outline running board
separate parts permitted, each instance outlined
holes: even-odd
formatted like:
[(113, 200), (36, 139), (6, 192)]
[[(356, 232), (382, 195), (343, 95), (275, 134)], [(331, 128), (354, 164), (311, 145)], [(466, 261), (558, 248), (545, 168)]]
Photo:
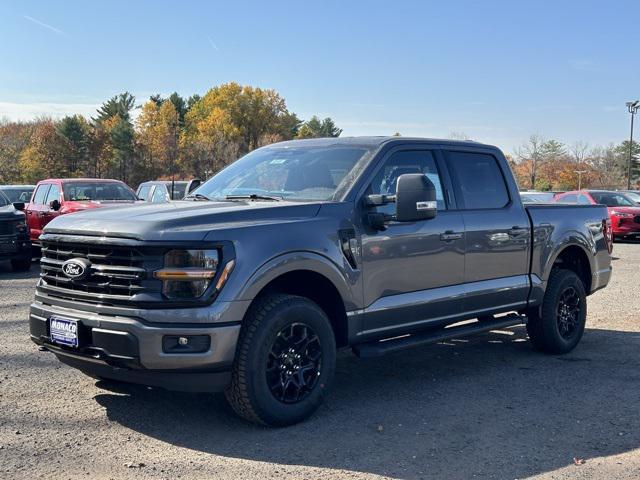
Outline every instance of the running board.
[(359, 344), (352, 346), (353, 351), (359, 358), (368, 358), (380, 356), (410, 348), (436, 343), (451, 339), (468, 336), (479, 333), (508, 327), (517, 325), (526, 324), (527, 320), (526, 316), (515, 314), (511, 314), (501, 317), (462, 325), (460, 326), (441, 329), (434, 331), (413, 334), (393, 339)]

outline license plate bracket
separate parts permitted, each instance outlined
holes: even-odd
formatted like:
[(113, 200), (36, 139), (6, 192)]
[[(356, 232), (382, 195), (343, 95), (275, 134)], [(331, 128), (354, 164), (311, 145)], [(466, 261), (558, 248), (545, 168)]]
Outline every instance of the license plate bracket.
[(79, 344), (78, 340), (79, 336), (79, 321), (67, 318), (55, 316), (51, 316), (49, 319), (49, 335), (52, 342), (60, 345), (77, 348)]

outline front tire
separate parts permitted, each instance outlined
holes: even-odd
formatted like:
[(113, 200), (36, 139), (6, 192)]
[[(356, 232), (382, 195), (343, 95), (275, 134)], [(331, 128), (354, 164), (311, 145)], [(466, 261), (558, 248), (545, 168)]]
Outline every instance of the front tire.
[(232, 383), (225, 393), (227, 400), (238, 415), (251, 422), (273, 426), (286, 426), (302, 421), (312, 414), (321, 404), (332, 382), (335, 370), (336, 356), (335, 337), (329, 320), (323, 310), (315, 303), (304, 297), (280, 294), (273, 294), (261, 298), (251, 307), (241, 331), (232, 372)]
[(531, 341), (538, 350), (552, 354), (563, 354), (572, 351), (582, 338), (585, 329), (587, 309), (586, 294), (584, 285), (578, 276), (572, 271), (561, 269), (554, 269), (550, 276), (541, 308), (528, 312), (527, 330)]

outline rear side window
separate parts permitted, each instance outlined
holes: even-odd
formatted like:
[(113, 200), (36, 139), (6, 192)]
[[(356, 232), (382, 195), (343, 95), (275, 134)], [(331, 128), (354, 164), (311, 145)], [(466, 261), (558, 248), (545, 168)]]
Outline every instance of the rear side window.
[(38, 186), (34, 195), (33, 202), (35, 204), (43, 204), (50, 186), (50, 184), (42, 184)]
[(505, 207), (509, 202), (509, 196), (503, 175), (495, 157), (488, 154), (468, 152), (460, 152), (450, 151), (447, 155), (449, 165), (457, 197), (462, 200), (465, 209), (493, 209)]

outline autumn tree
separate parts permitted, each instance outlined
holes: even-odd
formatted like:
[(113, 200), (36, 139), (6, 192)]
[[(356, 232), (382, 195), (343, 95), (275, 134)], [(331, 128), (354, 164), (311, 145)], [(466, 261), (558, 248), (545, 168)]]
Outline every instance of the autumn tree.
[(22, 152), (28, 145), (35, 126), (35, 122), (18, 122), (0, 121), (0, 183), (10, 183), (19, 179), (21, 174), (19, 163)]
[(540, 165), (545, 161), (543, 146), (546, 141), (539, 135), (535, 134), (530, 136), (529, 141), (516, 149), (516, 156), (518, 157), (521, 170), (525, 171), (528, 177), (527, 188), (535, 189), (538, 178), (537, 176)]
[(176, 110), (172, 101), (155, 102), (151, 100), (142, 106), (141, 112), (136, 122), (142, 166), (150, 178), (157, 178), (163, 174), (174, 174), (176, 162), (178, 157), (178, 147), (180, 132), (180, 125), (179, 114)]
[(68, 174), (65, 158), (65, 152), (66, 146), (61, 136), (57, 133), (55, 123), (50, 119), (41, 119), (35, 124), (27, 146), (21, 151), (18, 163), (21, 174), (21, 180), (30, 183), (34, 183), (45, 178), (66, 176)]

